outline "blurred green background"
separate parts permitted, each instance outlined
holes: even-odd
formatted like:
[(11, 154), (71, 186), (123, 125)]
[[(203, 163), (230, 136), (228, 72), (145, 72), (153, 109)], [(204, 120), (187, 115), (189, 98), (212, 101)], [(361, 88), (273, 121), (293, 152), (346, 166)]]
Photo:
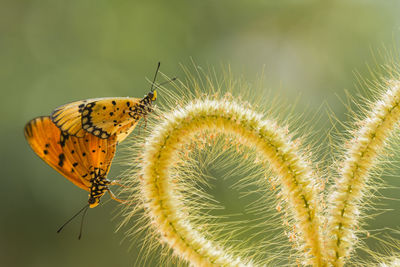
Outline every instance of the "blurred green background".
[[(103, 200), (104, 205), (89, 212), (86, 222), (83, 239), (78, 242), (79, 220), (71, 224), (59, 235), (55, 233), (58, 227), (87, 201), (87, 195), (44, 163), (33, 153), (24, 139), (23, 128), (26, 122), (36, 116), (48, 114), (58, 106), (71, 101), (104, 96), (143, 96), (150, 86), (145, 77), (151, 78), (157, 62), (162, 61), (161, 71), (170, 76), (184, 77), (179, 64), (190, 65), (192, 57), (198, 65), (211, 65), (230, 64), (234, 74), (245, 76), (248, 81), (254, 81), (265, 65), (266, 86), (290, 102), (301, 96), (296, 108), (301, 113), (306, 107), (311, 112), (317, 112), (323, 102), (327, 102), (339, 118), (345, 118), (345, 108), (338, 96), (344, 96), (344, 89), (355, 90), (355, 70), (368, 79), (370, 75), (366, 63), (376, 64), (371, 52), (385, 45), (389, 47), (400, 43), (400, 2), (396, 0), (376, 1), (370, 0), (316, 1), (308, 0), (292, 1), (286, 0), (276, 1), (256, 0), (228, 1), (224, 0), (182, 1), (106, 1), (102, 0), (84, 1), (48, 1), (0, 0), (0, 76), (2, 125), (0, 131), (2, 184), (0, 191), (0, 266), (133, 266), (139, 247), (130, 241), (122, 242), (123, 232), (114, 233), (119, 219), (114, 220), (116, 203)], [(400, 211), (391, 213), (390, 227), (396, 227), (400, 219)], [(117, 176), (122, 169), (114, 164), (110, 177)], [(375, 227), (383, 227), (385, 222), (376, 222)], [(220, 196), (229, 193), (221, 188)], [(322, 122), (328, 117), (322, 113)]]

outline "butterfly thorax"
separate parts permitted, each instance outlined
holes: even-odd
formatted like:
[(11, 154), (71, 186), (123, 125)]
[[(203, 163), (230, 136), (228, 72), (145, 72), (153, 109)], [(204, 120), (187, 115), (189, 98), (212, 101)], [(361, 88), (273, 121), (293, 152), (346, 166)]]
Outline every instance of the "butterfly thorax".
[(100, 202), (100, 198), (106, 193), (104, 192), (109, 191), (108, 186), (111, 182), (101, 175), (102, 176), (97, 176), (91, 180), (91, 185), (89, 189), (90, 191), (89, 198), (88, 202), (90, 206), (90, 208), (92, 208), (96, 207), (99, 203)]
[(130, 111), (129, 115), (136, 121), (143, 117), (146, 117), (148, 113), (152, 112), (153, 111), (152, 102), (156, 101), (157, 96), (157, 92), (155, 90), (154, 92), (150, 92), (143, 98), (138, 102), (138, 104), (130, 108), (131, 113)]

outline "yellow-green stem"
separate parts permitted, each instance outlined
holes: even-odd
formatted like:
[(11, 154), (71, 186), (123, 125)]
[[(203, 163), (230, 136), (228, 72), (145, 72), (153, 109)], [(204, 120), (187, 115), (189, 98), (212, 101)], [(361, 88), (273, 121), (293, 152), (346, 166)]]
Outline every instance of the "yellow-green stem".
[(270, 162), (271, 168), (276, 172), (291, 213), (295, 219), (296, 227), (299, 231), (300, 240), (304, 240), (302, 249), (307, 253), (306, 263), (316, 266), (324, 266), (319, 231), (320, 226), (318, 205), (317, 200), (316, 179), (311, 169), (289, 138), (274, 122), (262, 119), (260, 115), (237, 104), (223, 100), (215, 101), (205, 100), (191, 103), (166, 115), (165, 121), (153, 130), (152, 134), (145, 144), (143, 171), (142, 191), (153, 224), (162, 237), (174, 250), (181, 257), (196, 266), (252, 266), (251, 262), (232, 255), (216, 242), (207, 239), (191, 225), (186, 216), (180, 212), (178, 201), (174, 196), (172, 181), (169, 178), (170, 169), (174, 162), (179, 147), (193, 137), (195, 133), (206, 130), (217, 132), (223, 134), (233, 134), (244, 145), (256, 148), (257, 152)]
[(373, 106), (371, 111), (367, 117), (351, 142), (341, 169), (341, 175), (332, 191), (328, 206), (330, 207), (328, 221), (329, 225), (328, 230), (328, 250), (327, 257), (332, 266), (343, 266), (345, 262), (346, 257), (349, 257), (356, 239), (355, 232), (357, 225), (360, 204), (364, 193), (369, 173), (376, 163), (376, 159), (385, 144), (386, 139), (392, 131), (396, 123), (400, 118), (400, 82), (392, 82), (388, 91)]

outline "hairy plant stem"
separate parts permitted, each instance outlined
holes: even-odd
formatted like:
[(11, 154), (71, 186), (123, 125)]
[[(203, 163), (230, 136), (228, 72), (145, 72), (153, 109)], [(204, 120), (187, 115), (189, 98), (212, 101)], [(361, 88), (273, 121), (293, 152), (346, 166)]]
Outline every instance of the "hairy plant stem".
[(188, 142), (196, 133), (206, 130), (229, 135), (234, 135), (244, 145), (256, 148), (257, 152), (269, 161), (271, 167), (277, 174), (288, 207), (295, 220), (296, 227), (299, 231), (300, 240), (305, 240), (300, 249), (304, 250), (306, 254), (304, 263), (319, 266), (325, 265), (321, 247), (320, 226), (319, 218), (320, 214), (317, 201), (318, 197), (316, 186), (316, 179), (311, 167), (307, 165), (306, 160), (283, 130), (270, 120), (263, 120), (260, 115), (235, 103), (223, 100), (204, 100), (191, 103), (166, 115), (165, 121), (155, 128), (145, 145), (143, 164), (143, 170), (142, 192), (153, 224), (162, 237), (174, 250), (181, 257), (196, 266), (252, 266), (251, 262), (232, 255), (216, 242), (205, 238), (200, 231), (196, 230), (188, 219), (180, 210), (179, 200), (174, 197), (173, 184), (169, 176), (171, 167), (177, 156), (177, 151), (180, 145)]
[(400, 82), (392, 82), (389, 89), (372, 107), (372, 109), (367, 118), (362, 121), (362, 125), (357, 132), (354, 138), (350, 142), (350, 147), (346, 153), (346, 157), (342, 165), (340, 176), (335, 185), (331, 193), (331, 197), (328, 203), (329, 210), (328, 224), (328, 236), (331, 238), (328, 241), (328, 259), (331, 265), (336, 266), (343, 266), (347, 257), (349, 257), (356, 240), (355, 229), (356, 229), (359, 216), (359, 207), (362, 202), (369, 175), (370, 170), (375, 166), (377, 157), (384, 147), (387, 138), (393, 130), (400, 117)]

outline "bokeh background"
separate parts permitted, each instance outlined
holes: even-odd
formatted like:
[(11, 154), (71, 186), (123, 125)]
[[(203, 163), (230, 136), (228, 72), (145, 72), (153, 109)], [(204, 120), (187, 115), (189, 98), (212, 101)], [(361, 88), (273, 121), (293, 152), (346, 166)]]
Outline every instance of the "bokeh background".
[[(184, 76), (179, 64), (190, 65), (192, 58), (197, 64), (215, 66), (229, 63), (235, 75), (244, 75), (249, 82), (254, 81), (263, 68), (267, 87), (290, 103), (301, 97), (296, 106), (297, 111), (321, 112), (321, 104), (329, 105), (339, 119), (346, 119), (346, 109), (340, 99), (346, 90), (353, 92), (356, 88), (355, 71), (368, 80), (371, 76), (367, 63), (374, 68), (382, 59), (373, 55), (384, 46), (395, 47), (400, 43), (400, 2), (396, 0), (376, 1), (370, 0), (316, 1), (310, 0), (290, 1), (243, 0), (163, 1), (108, 1), (0, 0), (0, 79), (2, 124), (0, 128), (1, 159), (0, 216), (0, 266), (133, 266), (139, 249), (134, 241), (123, 241), (124, 232), (113, 233), (118, 223), (116, 203), (102, 200), (104, 205), (89, 211), (85, 226), (83, 239), (78, 242), (79, 220), (71, 224), (60, 234), (55, 233), (56, 229), (87, 201), (87, 195), (45, 164), (33, 153), (24, 139), (23, 128), (26, 122), (36, 116), (49, 114), (55, 107), (74, 100), (108, 96), (142, 96), (149, 90), (147, 79), (152, 77), (157, 62), (162, 61), (162, 72), (170, 76)], [(378, 228), (388, 224), (394, 228), (400, 223), (400, 212), (393, 211), (372, 226)], [(122, 169), (119, 165), (113, 165), (110, 177), (118, 175)], [(219, 186), (221, 195), (229, 201), (229, 191)], [(321, 122), (327, 121), (328, 116), (323, 113)], [(397, 202), (389, 207), (395, 209)]]

